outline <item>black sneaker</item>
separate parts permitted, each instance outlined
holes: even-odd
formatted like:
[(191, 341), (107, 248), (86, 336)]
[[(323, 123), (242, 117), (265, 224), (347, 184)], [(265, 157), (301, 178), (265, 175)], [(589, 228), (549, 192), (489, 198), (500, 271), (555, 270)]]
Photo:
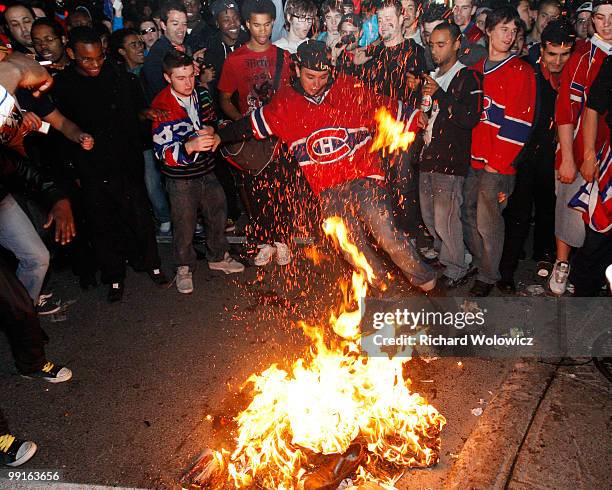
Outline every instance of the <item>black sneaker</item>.
[(508, 294), (515, 294), (516, 292), (516, 286), (514, 280), (510, 279), (500, 279), (496, 284), (497, 288), (503, 293)]
[(43, 316), (48, 315), (55, 313), (60, 310), (61, 306), (58, 302), (53, 302), (50, 300), (51, 294), (46, 295), (40, 295), (39, 300), (36, 306), (36, 311), (39, 316)]
[(157, 285), (162, 286), (168, 284), (168, 280), (164, 273), (159, 269), (154, 269), (148, 272), (148, 273), (152, 281)]
[(124, 291), (124, 286), (123, 282), (115, 282), (117, 283), (112, 283), (109, 287), (107, 298), (108, 302), (116, 302), (120, 301), (123, 297)]
[(470, 294), (475, 297), (484, 297), (488, 296), (493, 288), (494, 284), (489, 284), (478, 280), (475, 280), (474, 284), (470, 290)]
[(54, 384), (64, 382), (70, 380), (72, 377), (72, 371), (65, 366), (57, 365), (50, 361), (46, 361), (45, 365), (38, 371), (32, 373), (22, 374), (22, 376), (26, 378), (41, 379)]
[(6, 434), (0, 435), (0, 462), (7, 466), (14, 467), (20, 466), (28, 461), (33, 457), (37, 450), (37, 446), (34, 442), (21, 440), (12, 435), (13, 434)]

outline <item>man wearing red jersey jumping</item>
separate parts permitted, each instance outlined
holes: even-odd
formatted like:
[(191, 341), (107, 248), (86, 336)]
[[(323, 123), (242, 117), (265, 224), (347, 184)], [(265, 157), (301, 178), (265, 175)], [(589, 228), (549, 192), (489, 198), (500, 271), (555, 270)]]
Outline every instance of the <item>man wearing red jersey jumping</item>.
[(324, 42), (309, 40), (299, 45), (296, 57), (296, 75), (291, 84), (281, 88), (268, 104), (252, 112), (250, 116), (219, 130), (220, 141), (229, 142), (254, 136), (259, 140), (274, 134), (287, 144), (315, 194), (319, 197), (325, 216), (340, 215), (349, 229), (352, 239), (370, 262), (380, 283), (384, 277), (384, 268), (374, 249), (368, 243), (367, 234), (371, 235), (410, 281), (427, 294), (437, 294), (435, 273), (422, 261), (407, 236), (395, 226), (387, 192), (382, 184), (383, 179), (379, 154), (369, 151), (376, 124), (374, 116), (379, 107), (386, 107), (400, 118), (408, 121), (410, 129), (415, 130), (419, 112), (403, 108), (386, 97), (376, 95), (355, 78), (342, 74), (332, 77), (330, 56)]

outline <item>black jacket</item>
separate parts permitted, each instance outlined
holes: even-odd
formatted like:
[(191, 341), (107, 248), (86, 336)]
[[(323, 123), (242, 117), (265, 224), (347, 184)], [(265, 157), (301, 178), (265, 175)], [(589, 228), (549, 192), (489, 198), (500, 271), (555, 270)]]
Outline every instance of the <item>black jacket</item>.
[(67, 68), (55, 78), (55, 83), (52, 89), (52, 97), (57, 107), (65, 116), (73, 121), (84, 131), (92, 135), (95, 140), (94, 148), (88, 152), (77, 147), (74, 156), (77, 173), (83, 184), (124, 177), (132, 181), (142, 181), (144, 169), (139, 112), (146, 107), (141, 87), (136, 76), (121, 70), (110, 62), (105, 62), (99, 75), (95, 77), (81, 76), (74, 67)]
[[(168, 38), (162, 35), (153, 45), (146, 57), (141, 72), (142, 85), (143, 85), (147, 102), (150, 103), (161, 90), (166, 87), (167, 83), (163, 75), (162, 63), (165, 55), (174, 48)], [(190, 49), (187, 49), (187, 54), (191, 54)]]
[(51, 207), (54, 203), (62, 199), (67, 198), (68, 195), (65, 189), (57, 185), (56, 182), (38, 168), (34, 166), (30, 160), (18, 152), (3, 145), (0, 145), (0, 202), (10, 193), (26, 191), (35, 194), (47, 207)]
[(431, 143), (423, 149), (421, 156), (420, 172), (436, 172), (453, 175), (466, 176), (471, 160), (472, 129), (478, 124), (482, 110), (483, 95), (481, 74), (468, 68), (464, 68), (455, 75), (446, 92), (440, 88), (433, 95), (434, 104), (438, 104), (439, 112), (433, 125)]

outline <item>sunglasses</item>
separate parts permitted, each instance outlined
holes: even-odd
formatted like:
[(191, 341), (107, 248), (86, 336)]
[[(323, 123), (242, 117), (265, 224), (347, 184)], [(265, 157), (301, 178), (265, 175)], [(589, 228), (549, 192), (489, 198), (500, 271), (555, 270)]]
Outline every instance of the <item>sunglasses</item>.
[(157, 28), (155, 27), (151, 27), (149, 28), (140, 30), (140, 35), (144, 35), (150, 33), (157, 32)]

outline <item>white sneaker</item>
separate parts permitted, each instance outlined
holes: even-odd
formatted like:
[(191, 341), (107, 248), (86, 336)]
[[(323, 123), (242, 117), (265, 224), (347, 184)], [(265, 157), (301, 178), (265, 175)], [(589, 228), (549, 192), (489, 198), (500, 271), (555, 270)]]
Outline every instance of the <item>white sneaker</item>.
[(254, 264), (259, 267), (267, 266), (273, 259), (276, 252), (276, 247), (268, 244), (258, 245), (259, 252), (254, 259)]
[(194, 288), (193, 286), (192, 273), (188, 266), (179, 266), (177, 270), (176, 279), (176, 285), (178, 292), (185, 294), (191, 294)]
[(427, 247), (423, 247), (419, 249), (424, 258), (431, 260), (432, 260), (438, 257), (439, 253), (432, 247), (433, 248)]
[(216, 262), (209, 262), (208, 265), (211, 270), (218, 270), (222, 271), (226, 274), (244, 272), (245, 266), (231, 257), (228, 252), (226, 252), (223, 260)]
[(550, 290), (555, 294), (560, 296), (564, 294), (566, 289), (567, 281), (569, 274), (570, 270), (570, 266), (567, 262), (563, 261), (556, 261), (550, 276), (549, 283)]
[(292, 256), (291, 252), (289, 248), (286, 244), (279, 242), (274, 242), (276, 250), (276, 264), (283, 266), (287, 265), (291, 262)]

